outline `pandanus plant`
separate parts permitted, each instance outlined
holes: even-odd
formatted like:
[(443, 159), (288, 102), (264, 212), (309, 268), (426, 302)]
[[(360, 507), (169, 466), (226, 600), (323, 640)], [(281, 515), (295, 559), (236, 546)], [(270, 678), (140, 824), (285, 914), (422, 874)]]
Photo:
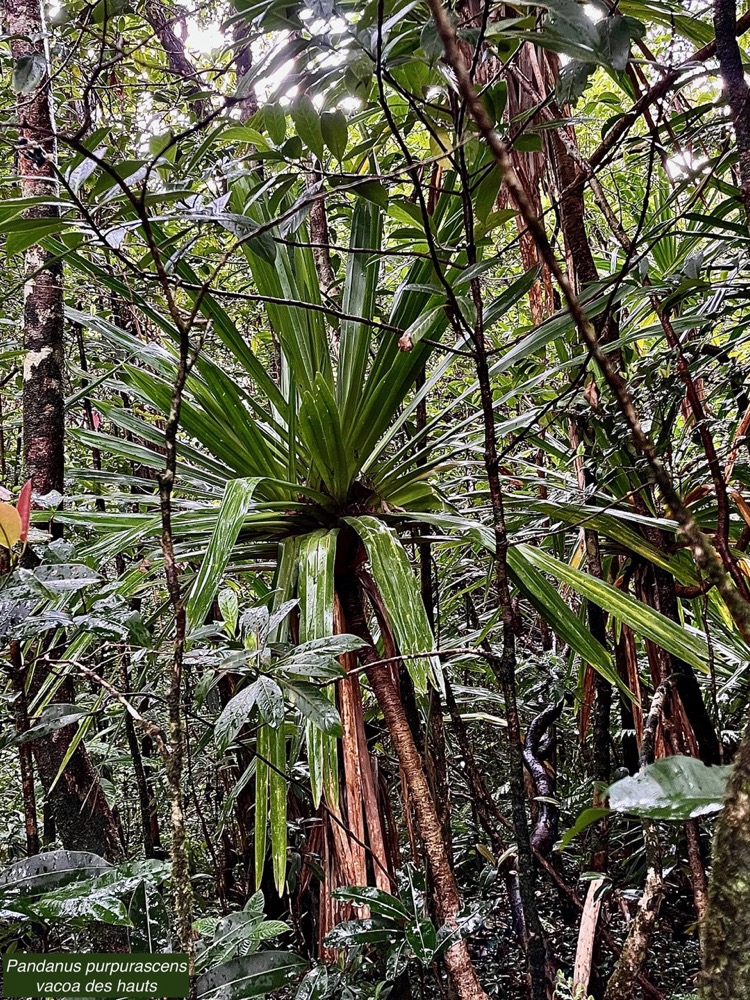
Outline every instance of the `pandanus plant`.
[[(340, 657), (347, 675), (318, 688), (296, 675), (295, 706), (305, 717), (307, 760), (314, 804), (323, 804), (321, 853), (324, 868), (319, 925), (320, 940), (339, 916), (331, 892), (344, 883), (391, 891), (396, 860), (380, 783), (365, 734), (359, 656), (393, 744), (432, 876), (436, 914), (442, 923), (453, 924), (460, 908), (458, 892), (425, 771), (405, 709), (399, 673), (419, 699), (443, 682), (426, 611), (397, 524), (443, 506), (434, 486), (436, 466), (475, 429), (460, 425), (427, 443), (426, 433), (412, 430), (415, 408), (449, 365), (451, 354), (437, 361), (425, 386), (413, 389), (448, 325), (444, 293), (425, 254), (405, 269), (386, 316), (378, 322), (383, 212), (375, 203), (355, 197), (338, 314), (331, 318), (321, 299), (314, 259), (303, 228), (290, 240), (275, 230), (244, 242), (243, 249), (279, 347), (280, 377), (274, 380), (213, 295), (202, 296), (201, 309), (219, 343), (214, 360), (202, 349), (184, 389), (174, 523), (179, 559), (200, 566), (186, 586), (189, 638), (203, 627), (230, 561), (261, 553), (274, 557), (277, 565), (271, 638), (284, 638), (279, 617), (296, 600), (290, 628), (295, 642), (310, 650), (331, 635), (354, 635), (359, 641), (326, 649), (363, 648)], [(260, 714), (255, 765), (255, 869), (260, 881), (267, 849), (267, 819), (276, 887), (283, 890), (286, 864), (286, 740), (282, 714)], [(111, 342), (128, 359), (119, 372), (131, 400), (161, 414), (168, 410), (177, 365), (171, 344), (151, 345), (103, 318), (76, 313), (74, 317)], [(100, 400), (97, 409), (128, 434), (119, 436), (81, 430), (81, 441), (151, 469), (160, 467), (161, 430), (133, 410)], [(109, 529), (88, 551), (102, 556), (158, 535), (158, 513), (98, 515)], [(444, 196), (436, 207), (431, 223), (456, 261), (444, 274), (462, 293), (461, 212)], [(460, 996), (482, 996), (465, 945), (457, 931), (445, 959)], [(184, 257), (174, 265), (190, 295), (199, 283)], [(241, 181), (232, 194), (240, 210), (256, 212), (256, 223), (267, 224), (257, 203), (247, 210)], [(137, 501), (157, 505), (152, 486), (145, 481)], [(521, 283), (507, 301), (522, 297), (528, 282)], [(246, 717), (257, 706), (246, 696)], [(373, 645), (373, 623), (381, 648)], [(150, 318), (167, 328), (152, 310)]]

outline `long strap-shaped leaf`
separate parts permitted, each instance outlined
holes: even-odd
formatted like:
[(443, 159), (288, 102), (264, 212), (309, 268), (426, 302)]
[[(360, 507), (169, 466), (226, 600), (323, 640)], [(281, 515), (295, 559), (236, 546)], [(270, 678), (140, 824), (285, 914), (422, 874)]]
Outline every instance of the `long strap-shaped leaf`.
[(283, 721), (278, 727), (269, 727), (268, 738), (271, 768), (269, 768), (270, 830), (272, 865), (274, 880), (278, 893), (282, 895), (285, 887), (287, 854), (287, 826), (286, 731)]
[[(382, 241), (382, 213), (378, 206), (359, 198), (353, 212), (350, 243), (351, 249), (360, 251), (370, 249), (376, 252), (371, 255), (363, 252), (350, 252), (347, 259), (346, 279), (343, 292), (342, 309), (345, 314), (367, 318), (374, 316), (380, 266), (377, 251)], [(337, 387), (337, 398), (340, 408), (343, 427), (348, 427), (359, 405), (369, 360), (372, 329), (365, 323), (359, 323), (353, 320), (342, 320), (341, 325)]]
[[(595, 639), (552, 585), (527, 557), (524, 546), (512, 546), (508, 551), (508, 567), (513, 580), (524, 595), (564, 642), (610, 682), (621, 688), (627, 696), (632, 696), (617, 674), (609, 652)], [(486, 525), (451, 514), (425, 514), (419, 516), (427, 522), (448, 530), (466, 530), (481, 546), (494, 554), (495, 548), (493, 530)]]
[[(300, 540), (298, 593), (300, 602), (300, 641), (304, 642), (329, 636), (334, 632), (333, 612), (334, 600), (334, 566), (338, 531), (321, 529), (305, 536)], [(306, 731), (311, 787), (315, 807), (319, 806), (324, 790), (328, 803), (337, 803), (339, 795), (337, 739), (325, 733), (311, 721), (307, 721)], [(335, 701), (334, 685), (329, 685), (321, 690), (330, 701)]]
[(414, 654), (427, 653), (435, 648), (435, 642), (419, 590), (406, 553), (396, 533), (383, 522), (371, 516), (345, 518), (359, 535), (367, 549), (373, 576), (393, 625), (400, 652), (408, 658), (405, 663), (418, 692), (425, 694), (430, 683), (442, 690), (443, 685), (441, 665), (437, 657), (415, 657)]
[(343, 442), (344, 430), (340, 421), (335, 399), (327, 382), (318, 374), (312, 392), (304, 392), (299, 414), (299, 430), (322, 481), (331, 496), (340, 501), (344, 501), (352, 479), (352, 462)]
[[(269, 824), (274, 881), (280, 896), (284, 889), (286, 873), (287, 830), (286, 728), (283, 719), (278, 726), (261, 725), (257, 734), (255, 826), (255, 864), (256, 888), (260, 887), (264, 867)], [(278, 608), (292, 597), (297, 582), (299, 545), (297, 539), (290, 539), (281, 545), (280, 557), (276, 572), (274, 608)], [(280, 640), (288, 627), (285, 618), (269, 636), (271, 642)]]
[(255, 885), (257, 890), (261, 886), (264, 868), (267, 842), (268, 810), (269, 761), (271, 757), (270, 740), (270, 727), (264, 724), (258, 728), (256, 738), (256, 771), (254, 837)]
[(608, 583), (580, 571), (537, 548), (524, 544), (517, 548), (533, 565), (571, 587), (580, 594), (607, 611), (620, 621), (624, 621), (638, 634), (652, 641), (683, 661), (704, 672), (708, 671), (709, 653), (705, 640), (696, 633), (689, 633), (677, 623)]
[(218, 521), (210, 540), (206, 554), (191, 590), (186, 609), (188, 631), (202, 624), (218, 589), (222, 577), (241, 529), (242, 524), (255, 489), (262, 477), (230, 480), (227, 484), (219, 512)]

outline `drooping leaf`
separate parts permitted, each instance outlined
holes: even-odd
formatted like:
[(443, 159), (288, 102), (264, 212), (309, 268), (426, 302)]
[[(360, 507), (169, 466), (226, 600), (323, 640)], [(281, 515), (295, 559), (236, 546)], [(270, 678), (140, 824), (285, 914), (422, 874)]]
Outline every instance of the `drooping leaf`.
[(718, 811), (722, 808), (725, 789), (732, 766), (707, 766), (697, 758), (682, 756), (670, 756), (656, 761), (635, 775), (620, 780), (611, 785), (608, 791), (610, 807), (613, 811), (662, 820), (685, 821)]
[(348, 126), (345, 114), (339, 110), (331, 112), (324, 112), (320, 118), (322, 137), (325, 145), (339, 162), (343, 161), (346, 152), (348, 137)]
[(302, 94), (292, 103), (291, 114), (299, 137), (308, 149), (321, 161), (324, 156), (324, 147), (320, 116), (313, 103), (307, 95)]
[(90, 852), (57, 850), (38, 854), (15, 863), (0, 873), (0, 887), (11, 886), (25, 892), (36, 892), (45, 891), (78, 880), (86, 879), (112, 869), (112, 865), (103, 858)]
[(689, 633), (672, 620), (608, 583), (580, 571), (548, 554), (541, 549), (524, 544), (519, 547), (525, 558), (539, 569), (552, 575), (630, 626), (638, 634), (651, 640), (674, 655), (704, 672), (708, 669), (708, 651), (704, 639), (695, 633)]
[(391, 919), (397, 922), (410, 919), (413, 915), (399, 898), (375, 887), (346, 886), (335, 890), (333, 894), (334, 898), (361, 907), (368, 907), (374, 915)]
[(284, 687), (290, 699), (303, 717), (313, 723), (318, 729), (332, 737), (341, 737), (342, 733), (339, 715), (334, 703), (316, 685), (297, 680), (286, 680)]
[(408, 657), (405, 663), (418, 692), (425, 694), (430, 683), (440, 688), (442, 684), (442, 671), (438, 657), (425, 655), (434, 649), (435, 642), (417, 584), (404, 549), (394, 531), (381, 521), (371, 516), (345, 518), (361, 538), (367, 551), (373, 575), (392, 623), (400, 652)]
[(422, 965), (429, 966), (433, 959), (437, 948), (437, 936), (435, 927), (429, 917), (419, 916), (407, 924), (405, 930), (406, 938), (416, 958)]
[(214, 598), (236, 542), (249, 505), (260, 478), (233, 479), (227, 483), (215, 528), (199, 571), (192, 585), (186, 608), (188, 631), (202, 624)]
[(282, 725), (276, 728), (269, 728), (270, 753), (272, 766), (269, 772), (269, 792), (270, 806), (269, 815), (272, 864), (275, 885), (280, 896), (284, 893), (286, 881), (287, 853), (287, 785), (286, 772), (287, 768), (285, 727)]
[(256, 704), (257, 682), (254, 682), (241, 690), (230, 699), (217, 720), (214, 727), (214, 738), (218, 748), (222, 752), (226, 751), (248, 720)]
[(265, 722), (271, 727), (276, 728), (280, 727), (284, 719), (284, 704), (282, 691), (276, 681), (265, 675), (260, 675), (254, 685), (254, 700)]
[(128, 915), (131, 925), (128, 931), (128, 938), (131, 951), (138, 953), (163, 954), (171, 952), (171, 934), (170, 917), (163, 897), (156, 887), (145, 879), (132, 895), (128, 909)]

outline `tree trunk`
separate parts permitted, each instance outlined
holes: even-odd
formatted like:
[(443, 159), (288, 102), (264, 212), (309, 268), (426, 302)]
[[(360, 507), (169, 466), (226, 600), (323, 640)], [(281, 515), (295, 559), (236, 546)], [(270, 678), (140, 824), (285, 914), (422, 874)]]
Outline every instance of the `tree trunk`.
[[(23, 329), (25, 355), (23, 389), (23, 436), (26, 467), (36, 495), (63, 490), (64, 462), (64, 368), (62, 267), (48, 251), (35, 243), (25, 253), (26, 276)], [(45, 66), (44, 77), (34, 89), (16, 95), (19, 138), (18, 164), (22, 197), (53, 198), (58, 192), (55, 170), (56, 144), (51, 99), (44, 20), (39, 0), (4, 0), (4, 19), (7, 33), (12, 36), (11, 47), (15, 74), (20, 77), (30, 60)], [(56, 219), (60, 213), (56, 205), (36, 205), (26, 212), (28, 220)]]
[[(424, 767), (389, 666), (370, 666), (365, 672), (384, 717), (387, 729), (407, 783), (419, 834), (432, 877), (432, 892), (438, 918), (444, 924), (454, 928), (461, 908), (461, 901)], [(489, 1000), (478, 979), (465, 939), (458, 937), (444, 954), (444, 962), (452, 986), (459, 1000)], [(350, 629), (370, 645), (358, 654), (365, 665), (379, 659), (366, 622), (363, 593), (358, 581), (352, 578), (341, 590)]]
[(737, 143), (741, 193), (748, 219), (750, 224), (750, 90), (746, 81), (741, 52), (736, 38), (736, 0), (714, 0), (714, 25), (716, 41), (716, 53), (718, 58), (725, 94), (729, 105)]
[(750, 724), (749, 722), (739, 747), (727, 788), (724, 808), (717, 823), (713, 846), (713, 860), (708, 902), (704, 923), (704, 948), (701, 996), (705, 1000), (746, 1000), (750, 995), (750, 847)]
[[(26, 469), (36, 496), (64, 490), (64, 341), (63, 283), (61, 263), (40, 245), (32, 245), (25, 253), (26, 280), (23, 323), (24, 367), (23, 392), (23, 440)], [(20, 186), (23, 197), (51, 198), (58, 194), (55, 170), (56, 144), (44, 19), (40, 0), (4, 0), (3, 12), (6, 32), (10, 35), (14, 67), (19, 86), (31, 60), (45, 67), (44, 75), (35, 88), (17, 93)], [(31, 744), (38, 773), (50, 803), (59, 835), (66, 849), (94, 851), (111, 859), (123, 855), (119, 830), (85, 749), (81, 743), (59, 777), (75, 728), (67, 727)], [(28, 221), (57, 219), (59, 209), (53, 205), (37, 205), (26, 211)], [(32, 690), (38, 689), (46, 673), (46, 657), (33, 665)], [(61, 687), (57, 697), (64, 701), (73, 701), (72, 685), (68, 682)]]

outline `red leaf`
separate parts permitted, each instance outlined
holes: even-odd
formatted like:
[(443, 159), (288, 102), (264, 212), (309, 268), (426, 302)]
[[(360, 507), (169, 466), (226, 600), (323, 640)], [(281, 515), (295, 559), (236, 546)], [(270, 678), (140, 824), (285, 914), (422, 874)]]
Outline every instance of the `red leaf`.
[(30, 479), (25, 483), (20, 492), (16, 507), (18, 513), (21, 519), (22, 529), (20, 537), (22, 541), (26, 540), (28, 532), (30, 520), (32, 491), (32, 480)]

